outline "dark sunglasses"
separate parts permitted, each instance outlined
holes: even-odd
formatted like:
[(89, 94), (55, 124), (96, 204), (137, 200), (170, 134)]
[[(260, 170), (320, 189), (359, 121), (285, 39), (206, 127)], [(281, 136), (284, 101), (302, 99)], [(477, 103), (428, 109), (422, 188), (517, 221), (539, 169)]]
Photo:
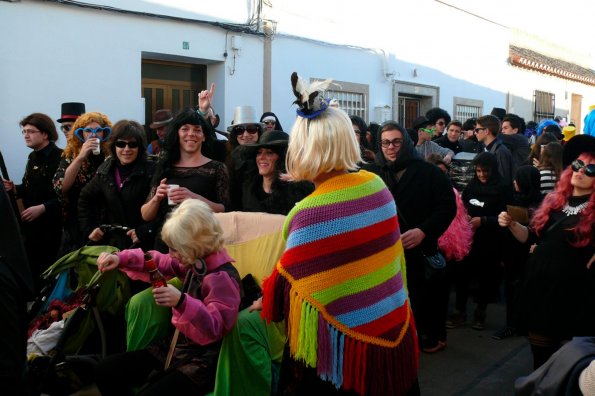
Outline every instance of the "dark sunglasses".
[(276, 124), (276, 121), (263, 121), (264, 124), (268, 125), (272, 125)]
[(135, 149), (139, 147), (139, 146), (138, 142), (134, 141), (130, 141), (130, 142), (122, 140), (119, 140), (115, 142), (115, 146), (122, 149), (126, 147), (127, 146), (131, 149)]
[(589, 177), (594, 177), (595, 175), (595, 164), (592, 164), (586, 165), (582, 160), (578, 159), (573, 162), (572, 161), (571, 167), (573, 171), (578, 172), (582, 169), (584, 168), (584, 174)]
[(70, 132), (71, 128), (72, 130), (72, 125), (61, 125), (60, 128), (63, 132)]
[(248, 125), (246, 126), (237, 126), (232, 129), (232, 132), (236, 135), (240, 135), (244, 133), (244, 131), (248, 132), (250, 134), (255, 134), (259, 132), (259, 128), (257, 126), (253, 125)]

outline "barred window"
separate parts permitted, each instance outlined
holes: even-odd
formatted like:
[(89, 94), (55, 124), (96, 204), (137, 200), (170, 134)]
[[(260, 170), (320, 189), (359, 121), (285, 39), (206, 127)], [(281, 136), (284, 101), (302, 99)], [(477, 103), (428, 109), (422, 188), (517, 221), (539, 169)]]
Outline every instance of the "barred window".
[(458, 120), (463, 123), (470, 118), (477, 118), (481, 116), (483, 111), (483, 101), (463, 98), (458, 97), (454, 97), (453, 100), (454, 106), (453, 119)]
[[(334, 98), (337, 102), (338, 107), (345, 111), (349, 115), (355, 115), (361, 117), (364, 121), (368, 122), (368, 106), (369, 86), (366, 84), (361, 84), (334, 80), (332, 85), (325, 92), (325, 98), (332, 100)], [(320, 79), (312, 79), (312, 81), (317, 81)]]
[(538, 123), (546, 119), (553, 119), (555, 111), (555, 94), (536, 90), (534, 92), (534, 102), (535, 106), (534, 115), (534, 121)]

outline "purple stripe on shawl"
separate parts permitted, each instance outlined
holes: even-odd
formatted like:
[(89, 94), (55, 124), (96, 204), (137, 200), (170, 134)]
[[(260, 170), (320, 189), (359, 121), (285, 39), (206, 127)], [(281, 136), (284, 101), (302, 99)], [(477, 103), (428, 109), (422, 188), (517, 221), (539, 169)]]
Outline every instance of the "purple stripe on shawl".
[(350, 246), (346, 249), (311, 258), (304, 262), (297, 262), (284, 269), (296, 280), (318, 273), (330, 270), (375, 254), (392, 246), (399, 240), (400, 234), (396, 231), (384, 235), (360, 245)]
[(345, 217), (358, 214), (364, 211), (380, 207), (394, 200), (393, 196), (388, 189), (384, 188), (379, 191), (370, 195), (352, 200), (325, 205), (304, 209), (299, 212), (299, 217), (294, 217), (290, 223), (289, 232), (317, 223), (334, 220), (340, 217)]
[(337, 316), (341, 314), (366, 307), (388, 297), (403, 288), (403, 280), (400, 272), (397, 276), (393, 277), (382, 283), (372, 288), (350, 295), (342, 297), (328, 304), (326, 307), (328, 313), (333, 316)]

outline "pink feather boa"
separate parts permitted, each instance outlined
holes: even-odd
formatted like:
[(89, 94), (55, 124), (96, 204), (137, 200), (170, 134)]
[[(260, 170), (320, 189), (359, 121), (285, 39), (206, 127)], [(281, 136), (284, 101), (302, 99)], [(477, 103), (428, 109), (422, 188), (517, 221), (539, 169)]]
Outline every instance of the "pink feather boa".
[(438, 240), (438, 246), (443, 253), (447, 261), (459, 261), (469, 254), (471, 247), (474, 233), (468, 219), (468, 214), (458, 191), (453, 188), (456, 199), (457, 210), (456, 215), (448, 228)]

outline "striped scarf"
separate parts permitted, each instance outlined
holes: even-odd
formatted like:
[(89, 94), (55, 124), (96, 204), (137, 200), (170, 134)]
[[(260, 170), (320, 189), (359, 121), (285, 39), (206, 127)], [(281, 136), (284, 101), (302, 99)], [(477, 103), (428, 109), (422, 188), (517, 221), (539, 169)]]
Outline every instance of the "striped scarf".
[(293, 358), (303, 361), (307, 366), (315, 367), (320, 378), (330, 381), (338, 388), (355, 391), (360, 394), (391, 395), (405, 394), (417, 377), (417, 339), (405, 284), (405, 262), (393, 197), (379, 177), (366, 171), (336, 176), (324, 182), (309, 196), (297, 204), (287, 217), (284, 228), (286, 250), (270, 276), (264, 283), (263, 317), (269, 320), (286, 320), (290, 352)]

